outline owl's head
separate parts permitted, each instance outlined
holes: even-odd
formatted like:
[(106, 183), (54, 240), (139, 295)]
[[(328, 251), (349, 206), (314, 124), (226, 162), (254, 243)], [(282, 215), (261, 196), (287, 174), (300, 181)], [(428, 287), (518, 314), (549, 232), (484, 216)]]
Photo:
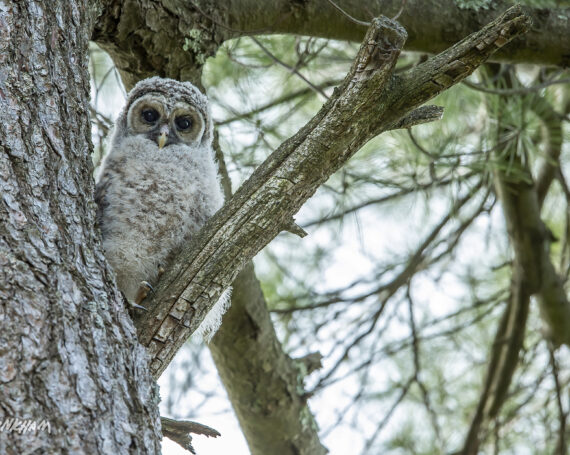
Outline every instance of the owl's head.
[(156, 143), (160, 149), (171, 144), (183, 144), (191, 146), (210, 146), (212, 141), (212, 122), (207, 99), (195, 86), (188, 82), (181, 82), (171, 79), (154, 77), (140, 81), (128, 94), (126, 105), (117, 120), (116, 133), (123, 137), (142, 136)]

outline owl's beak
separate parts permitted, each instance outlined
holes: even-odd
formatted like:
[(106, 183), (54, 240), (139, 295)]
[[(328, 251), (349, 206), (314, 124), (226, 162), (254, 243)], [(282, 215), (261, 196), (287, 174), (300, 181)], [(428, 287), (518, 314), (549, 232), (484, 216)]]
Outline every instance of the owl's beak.
[(169, 131), (168, 126), (169, 125), (162, 125), (160, 129), (160, 133), (158, 137), (157, 144), (158, 142), (159, 149), (162, 149), (166, 143)]

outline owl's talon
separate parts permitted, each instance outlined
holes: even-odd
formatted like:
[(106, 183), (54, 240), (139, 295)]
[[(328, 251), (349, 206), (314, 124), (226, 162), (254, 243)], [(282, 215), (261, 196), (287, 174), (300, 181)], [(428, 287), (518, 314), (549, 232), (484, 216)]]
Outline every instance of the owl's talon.
[(136, 309), (147, 311), (148, 311), (147, 308), (141, 305), (134, 303), (130, 303), (131, 308)]
[(154, 292), (154, 290), (152, 286), (147, 281), (143, 281), (139, 284), (139, 288), (136, 295), (134, 300), (134, 304), (140, 306), (140, 303), (147, 297), (149, 292), (155, 293)]

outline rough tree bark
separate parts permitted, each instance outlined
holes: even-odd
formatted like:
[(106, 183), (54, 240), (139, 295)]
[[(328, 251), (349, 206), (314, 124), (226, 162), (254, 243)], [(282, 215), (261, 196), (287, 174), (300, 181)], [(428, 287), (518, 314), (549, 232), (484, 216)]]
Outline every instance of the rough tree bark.
[(148, 372), (147, 355), (137, 341), (135, 329), (111, 280), (95, 226), (89, 114), (89, 78), (87, 70), (88, 41), (95, 12), (79, 1), (39, 0), (34, 2), (0, 1), (0, 306), (2, 325), (0, 336), (0, 454), (45, 453), (107, 454), (114, 453), (158, 453), (160, 449), (157, 389)]

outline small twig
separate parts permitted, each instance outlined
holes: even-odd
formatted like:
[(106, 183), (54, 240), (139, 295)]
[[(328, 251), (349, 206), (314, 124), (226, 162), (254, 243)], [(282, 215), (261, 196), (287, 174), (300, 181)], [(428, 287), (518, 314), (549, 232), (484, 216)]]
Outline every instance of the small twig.
[(399, 18), (403, 11), (405, 7), (407, 0), (402, 0), (402, 3), (400, 9), (397, 13), (397, 14), (391, 19), (396, 20)]
[(295, 362), (303, 365), (306, 369), (305, 373), (306, 377), (315, 371), (320, 369), (323, 367), (322, 362), (323, 355), (319, 352), (313, 352), (302, 357), (294, 359)]
[(524, 87), (508, 89), (502, 89), (490, 88), (483, 85), (477, 83), (471, 82), (465, 79), (462, 82), (463, 84), (472, 89), (486, 93), (500, 95), (520, 95), (529, 94), (548, 87), (557, 84), (565, 84), (570, 83), (570, 77), (565, 79), (552, 80), (536, 85), (528, 87)]
[(331, 5), (349, 19), (349, 20), (358, 25), (369, 27), (371, 24), (370, 22), (362, 21), (355, 18), (349, 14), (334, 2), (331, 0), (327, 0)]
[(302, 238), (308, 235), (308, 234), (305, 230), (295, 223), (295, 220), (292, 218), (286, 222), (283, 228), (286, 231), (298, 236)]
[[(216, 122), (216, 126), (226, 125), (239, 120), (245, 119), (282, 104), (293, 100), (296, 98), (308, 95), (315, 91), (308, 87), (285, 95), (279, 98), (273, 100), (257, 108), (245, 113), (237, 114), (233, 117)], [(323, 89), (339, 85), (343, 81), (339, 80), (331, 80), (317, 86), (318, 88)]]
[(407, 129), (408, 135), (410, 139), (414, 145), (420, 152), (433, 160), (434, 159), (434, 155), (430, 152), (425, 149), (416, 139), (411, 130), (412, 129)]
[(419, 387), (421, 393), (424, 406), (430, 418), (439, 448), (441, 450), (442, 445), (441, 440), (441, 430), (437, 420), (437, 416), (431, 404), (428, 390), (421, 378), (420, 347), (420, 337), (417, 330), (414, 313), (414, 302), (412, 298), (410, 289), (412, 280), (411, 279), (406, 288), (406, 296), (408, 304), (410, 334), (412, 341), (412, 351), (414, 367), (414, 375), (413, 379)]
[(217, 437), (222, 435), (217, 430), (199, 423), (191, 421), (181, 421), (160, 416), (163, 436), (167, 437), (181, 446), (186, 450), (190, 451), (193, 454), (197, 454), (196, 453), (191, 443), (192, 439), (189, 433), (204, 435), (208, 437)]
[(271, 67), (273, 63), (264, 64), (260, 64), (246, 63), (241, 61), (230, 52), (230, 50), (227, 50), (226, 54), (229, 60), (234, 63), (245, 68), (252, 69), (263, 69)]
[(425, 106), (422, 106), (414, 110), (400, 120), (394, 127), (394, 129), (403, 129), (410, 128), (417, 125), (428, 123), (442, 119), (444, 110), (443, 107), (432, 105)]
[(556, 401), (559, 413), (559, 437), (557, 445), (557, 452), (562, 455), (567, 454), (566, 425), (568, 414), (568, 412), (564, 410), (564, 406), (562, 400), (563, 388), (560, 383), (558, 363), (552, 346), (548, 346), (552, 375), (555, 386), (556, 394)]
[(301, 79), (310, 87), (316, 92), (322, 95), (326, 99), (330, 98), (317, 86), (310, 81), (295, 68), (282, 61), (278, 58), (272, 53), (258, 40), (252, 36), (249, 38), (256, 43), (260, 49), (274, 61), (278, 64), (282, 66), (297, 76)]
[(374, 433), (371, 437), (366, 440), (364, 453), (368, 453), (370, 449), (379, 435), (382, 430), (387, 424), (391, 418), (394, 413), (396, 409), (406, 396), (414, 382), (414, 378), (410, 378), (400, 389), (400, 394), (395, 400), (390, 408), (384, 415), (382, 421), (378, 424), (376, 429)]

